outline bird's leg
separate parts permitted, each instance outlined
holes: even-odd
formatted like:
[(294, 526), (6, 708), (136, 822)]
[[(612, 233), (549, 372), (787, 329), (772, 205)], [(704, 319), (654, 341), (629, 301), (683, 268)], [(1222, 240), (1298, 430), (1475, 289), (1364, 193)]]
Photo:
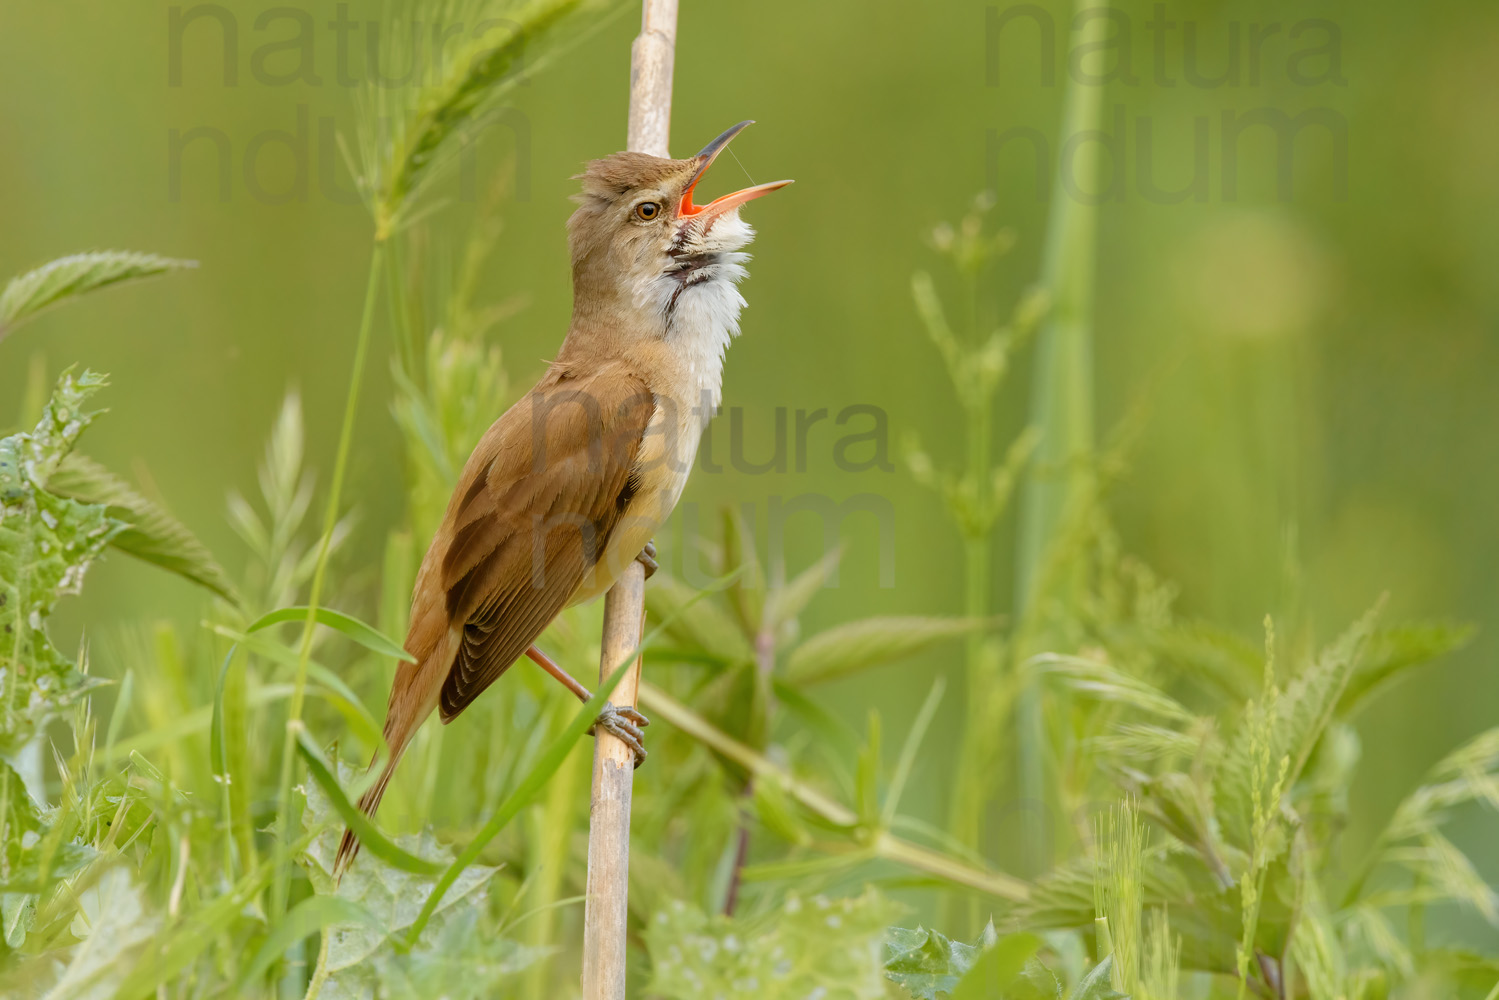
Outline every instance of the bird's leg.
[(636, 558), (644, 567), (646, 580), (652, 577), (659, 568), (656, 557), (656, 551), (653, 540), (647, 542), (645, 547)]
[[(590, 731), (599, 726), (626, 744), (634, 754), (635, 766), (639, 767), (648, 755), (643, 745), (642, 729), (650, 724), (648, 719), (632, 706), (616, 706), (607, 701), (604, 710), (600, 713)], [(588, 689), (569, 674), (536, 646), (532, 645), (528, 648), (526, 655), (562, 684), (581, 701), (586, 703), (592, 696)]]

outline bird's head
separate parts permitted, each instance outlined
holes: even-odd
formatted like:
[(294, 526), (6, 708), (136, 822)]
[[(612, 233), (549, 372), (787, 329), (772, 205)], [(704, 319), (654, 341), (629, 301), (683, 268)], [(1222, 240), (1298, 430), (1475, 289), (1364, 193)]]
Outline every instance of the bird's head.
[(738, 295), (733, 286), (744, 274), (742, 248), (750, 242), (755, 231), (739, 217), (739, 206), (792, 182), (784, 180), (749, 187), (698, 205), (693, 199), (697, 185), (722, 150), (750, 121), (734, 125), (691, 158), (676, 160), (625, 151), (591, 162), (583, 174), (579, 207), (568, 222), (576, 313), (628, 311), (668, 331), (676, 318), (697, 311), (689, 308), (698, 297), (733, 295), (736, 318)]

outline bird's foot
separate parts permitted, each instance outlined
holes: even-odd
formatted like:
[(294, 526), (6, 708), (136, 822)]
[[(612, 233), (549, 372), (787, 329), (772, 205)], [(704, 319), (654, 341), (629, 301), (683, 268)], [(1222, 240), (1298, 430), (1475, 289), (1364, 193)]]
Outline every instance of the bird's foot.
[(650, 579), (655, 573), (659, 567), (656, 557), (656, 551), (653, 540), (648, 542), (645, 547), (637, 557), (638, 561), (644, 566), (646, 580)]
[(651, 723), (642, 713), (630, 706), (616, 706), (607, 701), (604, 710), (599, 714), (590, 732), (600, 728), (614, 736), (633, 751), (635, 767), (639, 767), (648, 755), (643, 743), (643, 728)]

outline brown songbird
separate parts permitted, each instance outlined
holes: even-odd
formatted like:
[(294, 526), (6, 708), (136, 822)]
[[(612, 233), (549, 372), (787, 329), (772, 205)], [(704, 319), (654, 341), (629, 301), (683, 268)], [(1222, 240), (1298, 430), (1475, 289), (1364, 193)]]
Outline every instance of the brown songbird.
[[(558, 354), (536, 386), (489, 427), (467, 462), (416, 578), (406, 648), (416, 662), (400, 664), (390, 692), (384, 734), (391, 755), (358, 806), (373, 815), (412, 735), (435, 708), (447, 724), (520, 657), (527, 654), (584, 701), (590, 694), (532, 644), (561, 610), (605, 592), (626, 565), (638, 558), (654, 570), (653, 534), (671, 512), (683, 490), (704, 427), (719, 403), (724, 352), (739, 328), (746, 246), (755, 233), (738, 215), (740, 206), (791, 182), (756, 185), (697, 206), (692, 198), (696, 186), (719, 153), (749, 121), (727, 130), (691, 159), (673, 160), (625, 151), (587, 164), (577, 209), (568, 221), (574, 301), (570, 327)], [(644, 756), (640, 728), (648, 723), (633, 709), (608, 706), (596, 722)], [(358, 853), (357, 837), (345, 830), (334, 869), (341, 873)]]

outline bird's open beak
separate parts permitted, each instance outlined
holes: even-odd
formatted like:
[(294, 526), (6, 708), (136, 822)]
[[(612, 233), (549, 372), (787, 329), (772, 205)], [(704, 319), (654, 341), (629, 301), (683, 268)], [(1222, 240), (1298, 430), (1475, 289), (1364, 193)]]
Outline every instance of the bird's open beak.
[(745, 121), (733, 126), (703, 148), (694, 159), (698, 161), (698, 165), (681, 199), (677, 213), (679, 218), (717, 215), (731, 210), (747, 202), (790, 184), (792, 180), (782, 180), (758, 185), (731, 193), (717, 198), (705, 205), (698, 206), (693, 203), (693, 192), (697, 184), (720, 153), (736, 135), (753, 122)]

